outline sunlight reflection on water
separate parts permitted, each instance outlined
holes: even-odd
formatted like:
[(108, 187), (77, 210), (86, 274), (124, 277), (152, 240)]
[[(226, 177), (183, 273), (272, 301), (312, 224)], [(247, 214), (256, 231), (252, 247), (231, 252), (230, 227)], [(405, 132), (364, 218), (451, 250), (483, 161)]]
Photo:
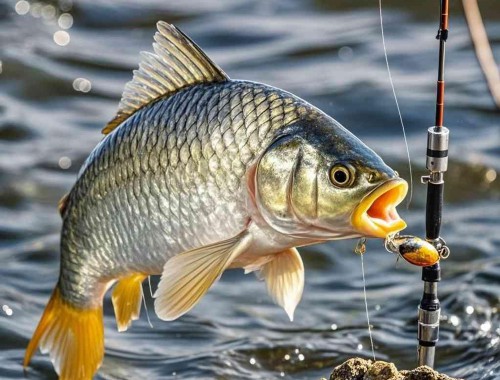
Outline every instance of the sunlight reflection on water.
[[(408, 176), (406, 154), (385, 70), (376, 8), (373, 2), (285, 1), (155, 1), (22, 1), (7, 1), (7, 12), (0, 12), (0, 69), (2, 84), (0, 92), (0, 293), (0, 374), (9, 379), (24, 379), (21, 363), (25, 347), (58, 276), (58, 238), (61, 222), (56, 210), (59, 198), (69, 190), (84, 159), (101, 138), (100, 129), (114, 115), (122, 90), (140, 61), (139, 51), (150, 50), (156, 20), (172, 21), (195, 40), (231, 77), (266, 82), (298, 94), (342, 122), (404, 176)], [(277, 378), (310, 379), (328, 375), (329, 369), (349, 357), (370, 354), (358, 257), (351, 253), (356, 242), (346, 241), (302, 249), (306, 270), (306, 288), (293, 325), (268, 297), (262, 284), (236, 271), (229, 271), (195, 310), (172, 324), (156, 320), (152, 330), (143, 314), (126, 334), (118, 334), (108, 300), (105, 309), (107, 355), (99, 378)], [(446, 122), (452, 133), (449, 170), (447, 174), (443, 234), (452, 249), (452, 255), (443, 265), (443, 279), (439, 289), (443, 312), (437, 362), (440, 371), (474, 380), (497, 378), (500, 368), (495, 358), (500, 357), (500, 274), (499, 247), (500, 186), (497, 174), (500, 169), (498, 111), (494, 111), (458, 8), (453, 9), (447, 55), (447, 101)], [(424, 174), (425, 131), (433, 119), (436, 51), (434, 5), (422, 2), (387, 1), (384, 13), (388, 51), (417, 174)], [(422, 291), (419, 271), (385, 253), (381, 242), (371, 240), (365, 256), (368, 303), (377, 356), (405, 368), (415, 367), (416, 308)], [(410, 210), (400, 210), (410, 226), (407, 233), (423, 235), (425, 189), (416, 183), (414, 202)], [(491, 0), (483, 0), (481, 7), (489, 8), (487, 24), (495, 52), (500, 51), (500, 17)], [(47, 356), (38, 356), (30, 370), (35, 378), (54, 378)], [(147, 308), (154, 310), (149, 292), (145, 288)]]

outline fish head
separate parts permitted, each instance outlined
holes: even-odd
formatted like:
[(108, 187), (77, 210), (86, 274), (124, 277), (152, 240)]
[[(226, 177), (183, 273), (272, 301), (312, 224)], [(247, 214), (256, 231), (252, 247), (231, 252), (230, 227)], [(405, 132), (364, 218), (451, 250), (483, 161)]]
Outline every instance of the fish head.
[(351, 133), (334, 120), (324, 115), (323, 117), (300, 121), (282, 129), (260, 158), (255, 173), (255, 201), (260, 213), (267, 224), (281, 233), (296, 237), (321, 241), (362, 236), (384, 238), (388, 235), (404, 229), (406, 224), (397, 213), (396, 206), (405, 198), (408, 187), (407, 182), (399, 177), (397, 173), (384, 163), (380, 157)]

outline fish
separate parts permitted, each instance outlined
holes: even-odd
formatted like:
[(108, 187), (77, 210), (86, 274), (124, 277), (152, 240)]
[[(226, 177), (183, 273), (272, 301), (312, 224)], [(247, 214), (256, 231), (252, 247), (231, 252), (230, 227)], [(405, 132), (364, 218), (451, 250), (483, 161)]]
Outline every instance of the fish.
[(104, 136), (85, 161), (71, 190), (58, 204), (62, 219), (59, 279), (26, 351), (23, 364), (26, 369), (37, 348), (49, 354), (59, 378), (65, 380), (89, 380), (98, 371), (104, 356), (103, 300), (107, 291), (114, 286), (111, 297), (119, 331), (125, 331), (140, 315), (143, 280), (152, 275), (161, 276), (154, 298), (154, 309), (159, 318), (168, 321), (177, 319), (193, 308), (226, 269), (241, 268), (247, 273), (254, 272), (263, 280), (272, 299), (285, 310), (291, 320), (302, 295), (304, 284), (304, 266), (297, 248), (332, 240), (362, 237), (383, 238), (404, 229), (407, 225), (395, 209), (407, 194), (408, 184), (372, 150), (334, 119), (299, 97), (278, 88), (250, 81), (232, 79), (187, 36), (173, 25), (159, 21), (152, 52), (143, 52), (141, 63), (124, 90), (116, 115), (103, 129)]

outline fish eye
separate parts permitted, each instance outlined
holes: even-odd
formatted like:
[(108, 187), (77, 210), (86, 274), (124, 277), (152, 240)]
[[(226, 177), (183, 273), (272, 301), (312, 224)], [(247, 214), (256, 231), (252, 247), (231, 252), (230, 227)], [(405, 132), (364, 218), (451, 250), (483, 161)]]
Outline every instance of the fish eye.
[(349, 186), (352, 182), (353, 176), (350, 171), (346, 166), (342, 165), (335, 165), (331, 168), (330, 173), (330, 179), (333, 184), (338, 187), (345, 187)]

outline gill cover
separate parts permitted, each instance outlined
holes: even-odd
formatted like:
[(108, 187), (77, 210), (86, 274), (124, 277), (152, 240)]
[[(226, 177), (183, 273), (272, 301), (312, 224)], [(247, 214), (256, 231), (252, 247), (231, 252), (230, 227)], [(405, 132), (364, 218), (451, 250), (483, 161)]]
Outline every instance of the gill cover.
[(258, 163), (255, 176), (256, 184), (255, 194), (257, 206), (262, 216), (267, 223), (276, 230), (285, 234), (298, 234), (310, 231), (310, 226), (314, 223), (317, 213), (317, 202), (318, 188), (316, 179), (318, 162), (317, 152), (300, 137), (296, 136), (284, 136), (279, 138), (269, 146), (261, 157)]

